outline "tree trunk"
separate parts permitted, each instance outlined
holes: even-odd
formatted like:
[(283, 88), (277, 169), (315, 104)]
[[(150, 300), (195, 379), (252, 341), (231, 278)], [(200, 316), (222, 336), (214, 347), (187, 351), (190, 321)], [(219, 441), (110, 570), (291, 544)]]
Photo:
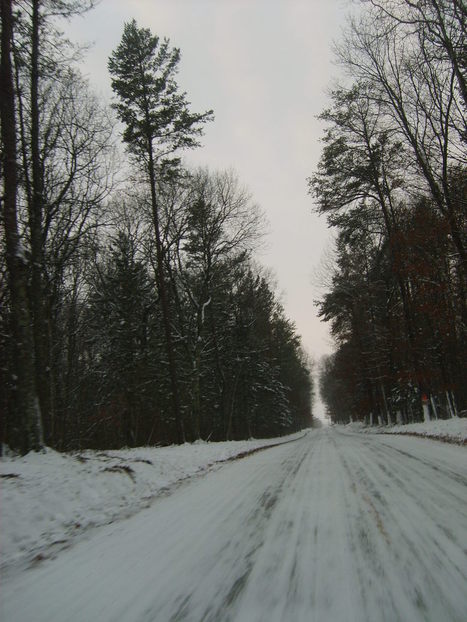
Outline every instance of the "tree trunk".
[(234, 382), (230, 399), (228, 415), (228, 421), (226, 435), (226, 441), (232, 440), (233, 419), (235, 402), (237, 389), (241, 373), (241, 363), (238, 371), (234, 379)]
[(43, 209), (44, 199), (39, 130), (40, 124), (39, 97), (39, 50), (40, 0), (33, 0), (32, 5), (31, 62), (30, 85), (31, 109), (31, 151), (32, 189), (29, 206), (29, 223), (31, 246), (31, 282), (30, 286), (32, 306), (36, 379), (41, 412), (49, 442), (53, 426), (53, 418), (50, 379), (50, 357), (49, 324), (45, 294), (43, 270), (44, 266)]
[(172, 397), (172, 406), (176, 426), (178, 443), (181, 444), (185, 442), (185, 436), (179, 397), (177, 373), (174, 351), (170, 319), (170, 313), (166, 281), (164, 271), (164, 255), (161, 237), (157, 199), (155, 168), (155, 164), (152, 151), (152, 143), (150, 138), (148, 144), (149, 159), (148, 168), (150, 183), (152, 210), (154, 229), (156, 241), (157, 273), (157, 277), (159, 293), (161, 304), (169, 369)]
[(199, 440), (201, 437), (201, 406), (200, 383), (200, 370), (201, 360), (199, 339), (196, 340), (192, 373), (191, 391), (192, 409), (191, 407), (192, 415), (192, 431), (194, 440)]
[(17, 178), (16, 127), (13, 79), (11, 57), (12, 23), (12, 0), (0, 0), (2, 29), (1, 37), (0, 86), (2, 95), (0, 99), (0, 112), (4, 166), (4, 191), (3, 214), (5, 230), (6, 255), (11, 301), (11, 318), (15, 352), (17, 402), (22, 451), (39, 450), (43, 447), (43, 439), (41, 415), (36, 388), (34, 360), (34, 345), (27, 291), (28, 265), (18, 232), (17, 211)]

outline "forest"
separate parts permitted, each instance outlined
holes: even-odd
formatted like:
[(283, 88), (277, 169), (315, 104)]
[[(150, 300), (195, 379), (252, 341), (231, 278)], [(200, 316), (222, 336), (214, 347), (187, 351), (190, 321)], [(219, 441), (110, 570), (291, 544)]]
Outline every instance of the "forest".
[(112, 107), (95, 95), (80, 71), (82, 52), (60, 32), (63, 21), (92, 9), (94, 0), (1, 0), (0, 120), (1, 128), (0, 346), (0, 441), (23, 453), (48, 447), (64, 450), (181, 443), (201, 439), (214, 441), (283, 435), (310, 426), (313, 389), (311, 365), (293, 323), (286, 317), (272, 276), (254, 258), (265, 236), (265, 215), (233, 171), (188, 170), (181, 159), (184, 150), (199, 147), (205, 124), (213, 121), (213, 111), (193, 112), (176, 79), (181, 51), (134, 21), (125, 24), (120, 43), (109, 58), (108, 67), (114, 95)]
[(336, 235), (335, 255), (323, 276), (326, 291), (318, 302), (320, 318), (330, 323), (337, 350), (320, 365), (320, 392), (332, 421), (345, 423), (354, 420), (386, 424), (454, 417), (467, 411), (467, 169), (466, 4), (461, 0), (362, 0), (335, 51), (344, 76), (331, 92), (331, 104), (320, 116), (325, 125), (320, 163), (308, 183), (319, 213), (325, 214)]

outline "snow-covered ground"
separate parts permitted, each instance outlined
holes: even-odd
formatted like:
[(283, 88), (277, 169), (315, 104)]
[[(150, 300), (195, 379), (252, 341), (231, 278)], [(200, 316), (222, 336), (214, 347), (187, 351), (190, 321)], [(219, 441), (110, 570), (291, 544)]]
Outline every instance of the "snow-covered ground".
[(224, 465), (198, 478), (193, 478), (130, 518), (97, 528), (52, 559), (39, 561), (28, 569), (4, 576), (0, 598), (1, 622), (80, 622), (91, 620), (102, 622), (387, 622), (465, 622), (467, 607), (467, 452), (464, 447), (406, 436), (367, 435), (336, 427), (314, 430), (295, 442), (278, 446)]
[(14, 565), (19, 565), (46, 557), (67, 546), (90, 527), (106, 524), (131, 515), (150, 504), (157, 497), (163, 495), (188, 478), (199, 475), (240, 454), (300, 437), (303, 433), (276, 439), (208, 443), (202, 442), (162, 448), (151, 447), (113, 451), (86, 451), (61, 454), (49, 449), (43, 454), (31, 453), (23, 457), (16, 456), (2, 457), (0, 461), (0, 568), (4, 570)]
[(437, 439), (460, 444), (467, 444), (467, 418), (456, 417), (446, 420), (433, 420), (428, 422), (416, 423), (404, 425), (382, 426), (366, 426), (359, 422), (352, 423), (346, 426), (349, 430), (370, 433), (397, 434), (406, 434), (420, 436), (428, 438)]

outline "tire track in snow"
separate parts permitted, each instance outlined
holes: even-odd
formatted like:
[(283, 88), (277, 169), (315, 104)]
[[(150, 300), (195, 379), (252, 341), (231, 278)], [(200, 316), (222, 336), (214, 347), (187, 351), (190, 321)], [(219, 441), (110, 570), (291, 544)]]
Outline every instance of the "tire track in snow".
[(415, 616), (417, 608), (423, 612), (422, 620), (465, 620), (465, 612), (467, 605), (467, 559), (461, 543), (467, 541), (467, 528), (465, 495), (462, 499), (462, 487), (458, 486), (459, 477), (453, 478), (450, 471), (410, 454), (401, 459), (401, 450), (377, 442), (361, 444), (358, 439), (352, 439), (358, 445), (359, 451), (352, 450), (352, 442), (346, 435), (346, 441), (342, 448), (343, 454), (351, 456), (355, 479), (362, 490), (362, 495), (370, 498), (389, 538), (395, 544), (378, 553), (387, 558), (386, 573), (391, 590), (408, 599)]
[(394, 438), (376, 439), (332, 430), (315, 431), (291, 445), (279, 446), (228, 464), (185, 486), (128, 520), (95, 531), (89, 540), (2, 584), (2, 622), (81, 622), (88, 619), (103, 622), (368, 622), (464, 622), (467, 605), (467, 527), (464, 479), (467, 475), (466, 450), (448, 445), (431, 451), (424, 440)]

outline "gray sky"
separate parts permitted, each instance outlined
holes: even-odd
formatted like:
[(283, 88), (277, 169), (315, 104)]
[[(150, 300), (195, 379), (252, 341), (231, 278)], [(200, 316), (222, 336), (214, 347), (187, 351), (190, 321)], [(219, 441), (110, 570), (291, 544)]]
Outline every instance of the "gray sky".
[(107, 58), (120, 41), (124, 23), (134, 17), (140, 26), (149, 27), (154, 34), (170, 38), (171, 44), (182, 50), (178, 85), (187, 92), (193, 111), (215, 110), (215, 121), (207, 126), (202, 148), (185, 155), (187, 163), (206, 166), (213, 170), (234, 169), (267, 215), (270, 225), (267, 248), (257, 259), (275, 273), (287, 316), (294, 321), (307, 351), (316, 359), (333, 349), (326, 327), (317, 319), (313, 299), (321, 295), (313, 281), (313, 273), (319, 264), (324, 250), (331, 246), (331, 236), (324, 219), (312, 213), (313, 201), (307, 194), (306, 178), (314, 171), (319, 157), (322, 126), (315, 118), (326, 105), (326, 89), (339, 70), (332, 64), (331, 42), (338, 38), (347, 8), (347, 0), (101, 0), (100, 4), (84, 18), (75, 18), (66, 33), (75, 41), (92, 43), (83, 68), (97, 92), (110, 98), (110, 82), (107, 71)]

